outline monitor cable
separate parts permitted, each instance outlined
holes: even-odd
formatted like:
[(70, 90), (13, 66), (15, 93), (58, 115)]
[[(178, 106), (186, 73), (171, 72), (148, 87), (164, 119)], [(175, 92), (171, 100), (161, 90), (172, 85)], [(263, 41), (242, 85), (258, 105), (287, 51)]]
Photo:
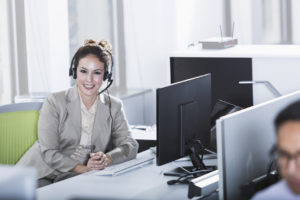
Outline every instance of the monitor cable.
[(167, 181), (168, 186), (169, 185), (173, 185), (178, 183), (183, 184), (187, 184), (189, 183), (191, 179), (195, 178), (194, 175), (197, 174), (198, 174), (199, 177), (199, 174), (203, 175), (212, 171), (208, 169), (202, 169), (204, 170), (199, 170), (191, 172), (187, 172), (176, 179), (174, 179)]

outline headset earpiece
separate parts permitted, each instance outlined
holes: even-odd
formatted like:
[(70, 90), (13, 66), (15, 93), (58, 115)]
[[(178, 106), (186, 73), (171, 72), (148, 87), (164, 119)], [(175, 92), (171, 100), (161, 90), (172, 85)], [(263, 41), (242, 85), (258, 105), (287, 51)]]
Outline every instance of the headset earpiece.
[(77, 78), (77, 74), (75, 68), (71, 66), (69, 72), (69, 76), (72, 76), (74, 80), (75, 79)]
[(104, 81), (108, 80), (110, 82), (112, 79), (112, 72), (105, 71), (103, 79)]
[(77, 79), (77, 73), (75, 69), (76, 68), (72, 68), (72, 73), (73, 79)]
[(69, 76), (72, 76), (74, 80), (75, 79), (77, 78), (77, 73), (74, 67), (72, 66), (74, 66), (73, 62), (74, 64), (75, 54), (74, 57), (72, 59), (71, 64), (69, 70)]
[(106, 70), (104, 74), (103, 80), (105, 81), (107, 80), (108, 82), (112, 82), (112, 75), (113, 71), (112, 73), (113, 67), (113, 57), (111, 53), (107, 51), (110, 56), (111, 60), (110, 67), (108, 66), (107, 65)]
[[(108, 80), (108, 82), (112, 83), (113, 80), (112, 79), (113, 63), (113, 57), (111, 53), (112, 52), (107, 51), (101, 46), (98, 47), (100, 47), (102, 51), (106, 51), (108, 53), (111, 59), (110, 69), (107, 69), (107, 71), (105, 71), (103, 78), (104, 81)], [(71, 64), (69, 70), (69, 76), (71, 76), (74, 78), (72, 79), (77, 79), (77, 75), (76, 68), (74, 66), (75, 54), (72, 59)]]
[(106, 81), (108, 77), (108, 71), (105, 71), (103, 78), (104, 81)]

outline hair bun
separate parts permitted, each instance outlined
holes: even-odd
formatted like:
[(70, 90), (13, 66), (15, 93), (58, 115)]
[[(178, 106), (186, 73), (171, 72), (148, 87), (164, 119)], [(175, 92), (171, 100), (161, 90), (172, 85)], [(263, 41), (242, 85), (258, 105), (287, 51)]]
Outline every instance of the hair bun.
[(110, 52), (111, 54), (112, 52), (112, 46), (109, 42), (108, 40), (103, 39), (97, 44), (101, 46), (105, 49), (105, 50)]
[(112, 46), (109, 42), (108, 40), (103, 39), (97, 43), (96, 41), (92, 39), (89, 39), (84, 41), (84, 45), (82, 46), (100, 46), (105, 50), (111, 53), (112, 53)]
[(86, 40), (84, 42), (84, 46), (91, 45), (97, 45), (96, 41), (91, 39)]

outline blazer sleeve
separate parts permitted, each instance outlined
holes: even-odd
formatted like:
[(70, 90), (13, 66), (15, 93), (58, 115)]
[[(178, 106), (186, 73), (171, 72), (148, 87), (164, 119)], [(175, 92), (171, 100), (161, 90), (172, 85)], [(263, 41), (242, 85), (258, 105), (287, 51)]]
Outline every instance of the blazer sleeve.
[(45, 101), (41, 110), (39, 119), (38, 124), (38, 139), (41, 152), (42, 156), (44, 160), (48, 165), (48, 166), (61, 172), (67, 172), (72, 170), (78, 163), (69, 157), (65, 155), (60, 152), (59, 135), (59, 113), (58, 109), (55, 104), (55, 95), (50, 95)]
[(112, 163), (114, 164), (126, 161), (131, 159), (136, 158), (137, 153), (138, 149), (138, 144), (136, 140), (132, 138), (129, 126), (127, 121), (125, 115), (121, 101), (120, 103), (119, 101), (117, 105), (117, 110), (114, 118), (112, 124), (113, 122), (112, 134), (111, 141), (115, 147), (114, 149), (106, 153), (111, 156), (113, 162)]

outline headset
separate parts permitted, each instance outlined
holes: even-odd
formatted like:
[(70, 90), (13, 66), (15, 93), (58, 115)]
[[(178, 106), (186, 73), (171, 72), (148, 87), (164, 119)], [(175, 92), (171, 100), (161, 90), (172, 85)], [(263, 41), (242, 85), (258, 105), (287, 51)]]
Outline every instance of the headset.
[[(105, 50), (102, 46), (98, 45), (97, 45), (101, 50), (102, 51), (108, 53), (110, 57), (110, 66), (107, 66), (107, 70), (106, 68), (103, 78), (103, 81), (106, 81), (107, 79), (107, 83), (108, 83), (106, 87), (97, 94), (99, 95), (105, 91), (112, 85), (113, 81), (112, 77), (113, 67), (113, 57), (111, 52), (107, 50)], [(72, 59), (71, 64), (69, 70), (69, 76), (71, 76), (74, 78), (72, 79), (77, 79), (77, 71), (76, 73), (77, 67), (76, 69), (74, 65), (75, 55), (77, 54), (75, 54)]]
[[(102, 52), (105, 52), (109, 54), (110, 58), (110, 66), (107, 66), (103, 77), (103, 81), (106, 81), (107, 79), (107, 85), (104, 89), (99, 92), (98, 91), (98, 96), (99, 95), (105, 91), (107, 91), (109, 102), (109, 111), (110, 117), (112, 121), (111, 126), (111, 131), (114, 123), (114, 120), (112, 116), (111, 109), (111, 99), (109, 93), (109, 92), (107, 89), (112, 85), (113, 81), (112, 77), (113, 67), (113, 57), (111, 52), (107, 50), (105, 50), (102, 46), (98, 45), (95, 45), (100, 48)], [(76, 53), (72, 58), (69, 70), (69, 76), (71, 76), (74, 78), (72, 79), (77, 79), (77, 71), (76, 73), (77, 68), (75, 68), (74, 63)]]

